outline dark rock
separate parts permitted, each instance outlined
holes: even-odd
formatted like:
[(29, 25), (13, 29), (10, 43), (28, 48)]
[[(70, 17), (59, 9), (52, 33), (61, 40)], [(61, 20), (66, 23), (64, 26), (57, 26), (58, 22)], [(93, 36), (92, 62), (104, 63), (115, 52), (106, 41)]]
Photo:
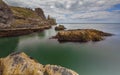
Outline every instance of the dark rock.
[(38, 15), (39, 16), (44, 20), (46, 20), (46, 18), (42, 9), (40, 8), (35, 8), (35, 11)]
[(67, 29), (62, 25), (58, 25), (60, 26), (56, 26), (55, 29), (57, 31)]
[(11, 10), (7, 4), (6, 4), (1, 0), (0, 1), (0, 27), (4, 27), (4, 25), (10, 25), (13, 19), (13, 14)]
[(59, 31), (56, 36), (52, 37), (58, 39), (58, 41), (63, 42), (82, 42), (95, 41), (100, 41), (104, 39), (104, 36), (110, 36), (113, 34), (103, 32), (98, 30), (92, 29), (80, 29), (76, 30), (69, 30)]

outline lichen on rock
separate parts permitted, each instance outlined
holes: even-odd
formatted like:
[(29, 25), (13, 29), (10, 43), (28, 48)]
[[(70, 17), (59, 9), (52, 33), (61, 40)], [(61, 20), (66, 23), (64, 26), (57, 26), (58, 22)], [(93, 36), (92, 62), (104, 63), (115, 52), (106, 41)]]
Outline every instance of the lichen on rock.
[(25, 54), (26, 53), (21, 52), (19, 53), (13, 53), (11, 54), (5, 58), (1, 58), (0, 61), (0, 75), (80, 75), (75, 72), (71, 70), (60, 66), (52, 65), (43, 65), (37, 62), (33, 59)]
[(104, 39), (104, 36), (110, 36), (113, 34), (108, 33), (93, 29), (78, 29), (74, 30), (67, 30), (59, 31), (56, 36), (54, 36), (52, 37), (58, 39), (59, 42), (82, 42), (95, 41), (100, 41)]

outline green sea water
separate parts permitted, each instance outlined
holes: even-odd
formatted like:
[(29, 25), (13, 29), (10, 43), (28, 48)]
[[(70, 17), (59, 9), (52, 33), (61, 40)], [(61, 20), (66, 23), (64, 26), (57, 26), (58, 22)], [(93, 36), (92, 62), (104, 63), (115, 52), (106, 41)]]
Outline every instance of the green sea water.
[(64, 26), (68, 29), (96, 29), (111, 33), (115, 34), (114, 36), (110, 37), (106, 37), (106, 39), (102, 41), (98, 42), (77, 43), (69, 42), (64, 43), (60, 43), (55, 39), (48, 39), (53, 36), (57, 33), (54, 29), (54, 26), (50, 29), (43, 31), (44, 32), (35, 33), (28, 35), (27, 35), (16, 37), (0, 38), (0, 57), (5, 57), (9, 54), (13, 52), (24, 52), (30, 56), (37, 60), (42, 64), (52, 64), (59, 65), (72, 69), (77, 72), (81, 75), (120, 75), (120, 24), (64, 24)]

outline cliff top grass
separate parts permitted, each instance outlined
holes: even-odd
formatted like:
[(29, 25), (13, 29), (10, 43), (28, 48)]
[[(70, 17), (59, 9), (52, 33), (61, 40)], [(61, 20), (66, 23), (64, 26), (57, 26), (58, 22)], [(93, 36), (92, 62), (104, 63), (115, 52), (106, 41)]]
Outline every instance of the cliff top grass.
[(4, 0), (0, 0), (0, 4), (6, 4), (2, 1)]
[(14, 15), (18, 17), (27, 18), (34, 18), (38, 17), (36, 13), (32, 10), (27, 8), (17, 7), (15, 7), (11, 6), (11, 9)]
[(4, 3), (2, 2), (4, 1), (0, 0), (0, 3)]

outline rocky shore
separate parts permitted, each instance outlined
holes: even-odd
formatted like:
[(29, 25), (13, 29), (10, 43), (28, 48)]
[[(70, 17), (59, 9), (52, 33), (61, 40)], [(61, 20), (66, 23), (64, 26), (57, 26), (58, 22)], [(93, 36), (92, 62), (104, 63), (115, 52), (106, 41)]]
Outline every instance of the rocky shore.
[(29, 8), (25, 8), (12, 6), (7, 5), (3, 0), (0, 0), (0, 37), (13, 36), (28, 34), (46, 29), (46, 28), (50, 28), (52, 25), (56, 25), (56, 20), (49, 15), (48, 16), (47, 18), (45, 17), (44, 12), (41, 8), (36, 8), (33, 10)]
[(34, 60), (33, 58), (26, 55), (26, 54), (22, 52), (20, 53), (13, 53), (8, 56), (5, 58), (1, 58), (0, 61), (0, 75), (80, 75), (75, 72), (69, 69), (59, 66), (53, 65), (48, 65), (50, 64), (46, 65), (43, 65)]
[(36, 32), (40, 32), (46, 29), (48, 29), (52, 27), (50, 26), (42, 26), (44, 27), (40, 26), (42, 27), (32, 28), (22, 28), (8, 29), (4, 29), (0, 30), (0, 37), (10, 37), (23, 35), (30, 34)]
[(58, 39), (59, 42), (82, 42), (95, 41), (99, 41), (104, 40), (104, 37), (107, 36), (112, 36), (112, 34), (108, 33), (93, 29), (79, 29), (75, 30), (67, 30), (59, 31), (56, 36), (53, 36), (53, 38)]

